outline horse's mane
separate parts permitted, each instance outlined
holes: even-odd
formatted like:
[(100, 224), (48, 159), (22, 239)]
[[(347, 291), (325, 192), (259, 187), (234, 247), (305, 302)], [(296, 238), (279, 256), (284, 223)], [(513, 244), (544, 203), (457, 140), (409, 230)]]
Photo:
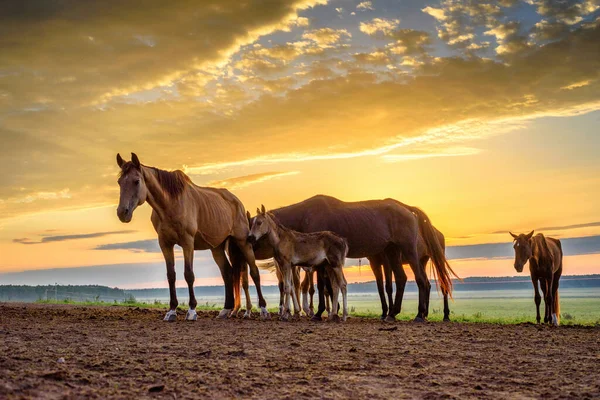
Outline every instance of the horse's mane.
[(163, 170), (153, 167), (148, 167), (155, 172), (155, 175), (159, 184), (163, 190), (171, 197), (176, 198), (182, 193), (185, 188), (186, 184), (191, 183), (190, 179), (185, 173), (180, 170), (170, 171)]

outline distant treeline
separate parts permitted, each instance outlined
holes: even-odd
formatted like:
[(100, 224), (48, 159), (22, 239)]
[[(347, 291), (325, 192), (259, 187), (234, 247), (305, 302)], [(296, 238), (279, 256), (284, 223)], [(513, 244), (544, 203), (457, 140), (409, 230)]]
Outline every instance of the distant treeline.
[(95, 285), (55, 285), (37, 286), (15, 285), (0, 285), (0, 301), (15, 301), (32, 302), (40, 300), (60, 300), (91, 301), (123, 301), (131, 298), (131, 294), (127, 293), (121, 289)]
[[(110, 302), (114, 301), (149, 300), (165, 298), (169, 297), (168, 289), (144, 289), (126, 290), (95, 285), (78, 286), (74, 285), (21, 286), (13, 285), (0, 285), (0, 301), (16, 301), (31, 302), (41, 300), (54, 300), (101, 301)], [(478, 277), (466, 278), (462, 281), (454, 280), (454, 291), (460, 291), (512, 290), (529, 289), (533, 286), (528, 276), (518, 277)], [(570, 288), (600, 288), (600, 274), (593, 275), (573, 276), (562, 276), (560, 285), (561, 289)], [(348, 284), (348, 293), (376, 293), (377, 289), (375, 281)], [(224, 293), (224, 286), (203, 286), (195, 288), (197, 296), (202, 297), (215, 296), (222, 297)], [(266, 296), (279, 294), (277, 286), (263, 286), (263, 292)], [(410, 292), (418, 292), (417, 286), (414, 281), (408, 281), (405, 291)], [(177, 288), (177, 295), (181, 298), (188, 298), (188, 288)], [(255, 295), (254, 287), (250, 287), (251, 292)]]
[[(454, 279), (454, 291), (462, 291), (501, 290), (507, 290), (530, 289), (532, 286), (529, 276), (525, 275), (521, 277), (477, 277), (465, 278), (462, 282)], [(562, 276), (560, 286), (562, 288), (600, 288), (600, 274), (593, 275), (571, 276)], [(169, 296), (168, 289), (149, 289), (127, 290), (127, 292), (139, 299), (145, 299), (164, 298)], [(362, 283), (353, 283), (348, 285), (348, 293), (377, 293), (376, 281)], [(195, 288), (197, 296), (223, 296), (224, 292), (223, 286), (203, 286)], [(270, 295), (278, 294), (279, 290), (277, 286), (263, 286), (263, 294)], [(410, 292), (417, 292), (418, 288), (414, 281), (407, 282), (405, 291)], [(186, 298), (188, 295), (188, 288), (178, 288), (177, 293), (178, 297)], [(255, 295), (254, 287), (250, 287), (250, 291)], [(435, 287), (435, 282), (431, 281), (433, 287)]]

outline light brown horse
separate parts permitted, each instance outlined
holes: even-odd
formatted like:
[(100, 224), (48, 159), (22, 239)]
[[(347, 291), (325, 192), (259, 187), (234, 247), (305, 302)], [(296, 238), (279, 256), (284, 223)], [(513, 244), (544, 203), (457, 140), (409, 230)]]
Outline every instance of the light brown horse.
[(343, 273), (343, 268), (348, 250), (348, 245), (345, 239), (330, 231), (322, 231), (311, 233), (301, 233), (288, 228), (279, 223), (273, 214), (267, 213), (263, 205), (254, 219), (248, 239), (256, 242), (264, 236), (273, 252), (277, 267), (281, 269), (283, 277), (286, 296), (282, 318), (289, 319), (290, 297), (294, 300), (294, 308), (299, 311), (299, 303), (295, 290), (292, 290), (292, 268), (300, 266), (313, 267), (327, 263), (327, 271), (332, 283), (332, 312), (329, 316), (330, 321), (337, 319), (338, 305), (338, 297), (341, 289), (343, 300), (343, 313), (342, 320), (346, 320), (348, 314), (347, 307), (347, 283)]
[(539, 307), (541, 302), (541, 298), (538, 287), (538, 282), (544, 295), (545, 307), (545, 313), (544, 322), (558, 326), (560, 321), (560, 310), (558, 289), (563, 265), (562, 261), (563, 257), (563, 253), (560, 240), (544, 236), (543, 234), (538, 234), (534, 237), (534, 230), (527, 234), (522, 234), (516, 235), (511, 232), (510, 233), (514, 240), (515, 259), (514, 266), (517, 272), (521, 273), (526, 262), (529, 261), (529, 266), (531, 277), (535, 292), (536, 316), (537, 324), (541, 320)]
[(194, 250), (211, 250), (214, 259), (220, 269), (225, 285), (225, 305), (218, 318), (227, 318), (234, 307), (234, 301), (231, 268), (226, 256), (225, 250), (228, 242), (236, 247), (250, 267), (252, 277), (256, 286), (262, 318), (267, 318), (266, 302), (261, 291), (259, 273), (251, 246), (247, 241), (249, 230), (244, 207), (237, 197), (226, 190), (197, 186), (181, 171), (166, 171), (141, 164), (136, 154), (132, 153), (131, 161), (125, 161), (117, 153), (117, 164), (122, 169), (118, 181), (120, 188), (120, 199), (116, 214), (123, 223), (131, 222), (134, 210), (147, 201), (152, 208), (151, 220), (158, 237), (159, 244), (165, 259), (170, 293), (170, 308), (165, 317), (164, 321), (175, 321), (178, 302), (176, 294), (176, 281), (174, 248), (176, 244), (182, 247), (184, 258), (184, 275), (189, 291), (189, 309), (186, 315), (186, 320), (196, 320), (197, 316), (195, 309), (197, 305), (193, 287), (195, 278), (193, 270), (193, 260)]

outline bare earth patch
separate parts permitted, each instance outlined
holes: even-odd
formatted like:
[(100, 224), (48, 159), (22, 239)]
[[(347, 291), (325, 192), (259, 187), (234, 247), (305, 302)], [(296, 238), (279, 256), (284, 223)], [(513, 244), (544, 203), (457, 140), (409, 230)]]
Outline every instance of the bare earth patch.
[(183, 313), (177, 323), (164, 323), (162, 310), (116, 307), (87, 307), (62, 305), (0, 304), (0, 398), (233, 398), (427, 398), (592, 398), (600, 395), (600, 328), (570, 327), (551, 328), (546, 326), (439, 323), (420, 324), (401, 322), (390, 325), (375, 320), (354, 318), (345, 323), (314, 323), (305, 319), (290, 322), (249, 320), (214, 320), (215, 313), (200, 312), (196, 322), (185, 322)]

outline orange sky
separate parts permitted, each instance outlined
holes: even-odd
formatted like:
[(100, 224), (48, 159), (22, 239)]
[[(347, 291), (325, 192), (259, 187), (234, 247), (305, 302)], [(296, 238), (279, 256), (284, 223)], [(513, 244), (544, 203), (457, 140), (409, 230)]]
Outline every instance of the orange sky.
[[(506, 230), (523, 231), (548, 227), (544, 232), (564, 239), (600, 235), (600, 144), (597, 130), (600, 120), (600, 10), (595, 1), (579, 1), (560, 6), (508, 0), (477, 2), (372, 2), (313, 0), (246, 2), (216, 0), (186, 4), (150, 2), (144, 10), (126, 3), (108, 6), (71, 1), (47, 5), (43, 10), (15, 5), (0, 14), (0, 156), (0, 282), (9, 278), (2, 273), (69, 267), (122, 265), (161, 262), (160, 253), (137, 250), (97, 250), (101, 246), (130, 243), (155, 238), (149, 219), (149, 205), (138, 209), (131, 224), (120, 224), (115, 212), (118, 196), (116, 153), (136, 152), (146, 165), (186, 171), (196, 184), (225, 187), (233, 191), (250, 211), (263, 202), (269, 209), (297, 202), (321, 192), (349, 201), (391, 197), (424, 209), (452, 245), (509, 242)], [(460, 276), (514, 274), (511, 260), (453, 260)], [(600, 273), (600, 255), (572, 254), (564, 273)], [(214, 282), (219, 273), (205, 254), (197, 254), (197, 269), (207, 269), (197, 284)], [(164, 280), (140, 276), (138, 282), (124, 284), (164, 286)], [(348, 268), (349, 281), (371, 280), (364, 267), (361, 275)], [(122, 277), (136, 272), (123, 267)], [(126, 281), (115, 276), (115, 286)]]

